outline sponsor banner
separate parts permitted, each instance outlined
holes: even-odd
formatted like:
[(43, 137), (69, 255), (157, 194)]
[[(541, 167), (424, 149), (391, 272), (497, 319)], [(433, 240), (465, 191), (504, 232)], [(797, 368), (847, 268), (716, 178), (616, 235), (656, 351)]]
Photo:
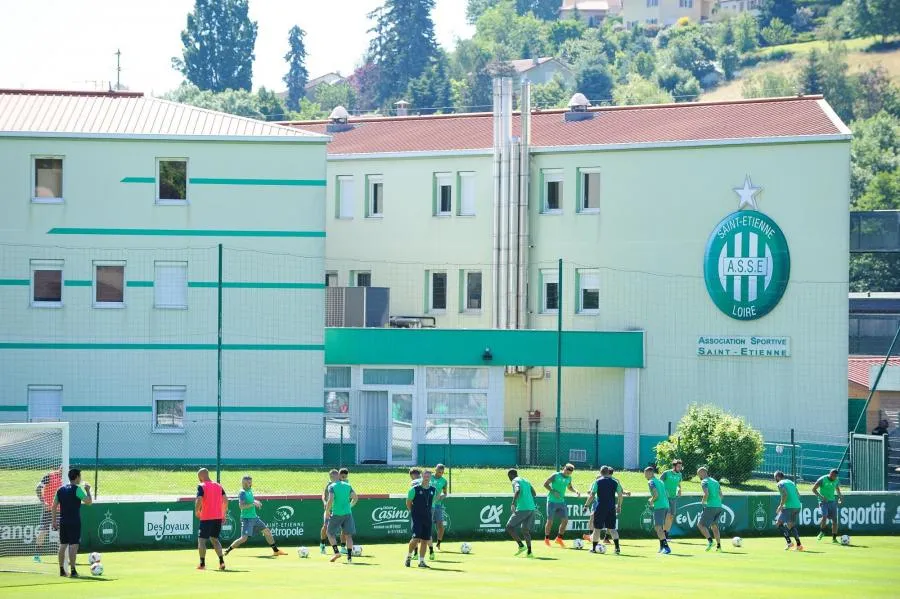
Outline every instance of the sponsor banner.
[(190, 540), (194, 533), (194, 511), (181, 509), (177, 510), (170, 509), (163, 511), (147, 511), (143, 512), (144, 532), (144, 537), (151, 537), (158, 542), (165, 542), (171, 540)]
[(700, 356), (749, 357), (790, 357), (790, 337), (777, 337), (745, 336), (741, 335), (737, 336), (705, 335), (698, 337), (696, 354)]

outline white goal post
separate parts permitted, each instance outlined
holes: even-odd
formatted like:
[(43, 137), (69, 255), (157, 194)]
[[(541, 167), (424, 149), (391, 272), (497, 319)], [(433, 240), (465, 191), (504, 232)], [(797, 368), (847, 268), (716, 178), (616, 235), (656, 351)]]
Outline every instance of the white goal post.
[(5, 484), (0, 498), (0, 571), (48, 572), (55, 573), (57, 568), (58, 533), (52, 530), (49, 513), (53, 498), (59, 486), (68, 483), (69, 457), (69, 422), (41, 422), (37, 423), (0, 423), (0, 479)]

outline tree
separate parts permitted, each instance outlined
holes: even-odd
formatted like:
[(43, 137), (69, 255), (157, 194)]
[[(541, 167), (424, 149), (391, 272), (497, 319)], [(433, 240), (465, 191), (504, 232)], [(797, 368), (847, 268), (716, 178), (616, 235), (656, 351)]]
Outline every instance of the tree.
[(660, 87), (671, 93), (676, 102), (697, 101), (701, 90), (700, 85), (696, 78), (687, 70), (674, 66), (670, 66), (659, 70), (657, 78)]
[(790, 23), (796, 12), (796, 8), (794, 0), (763, 0), (760, 4), (759, 22), (764, 27), (768, 26), (773, 19), (778, 19), (785, 23)]
[(849, 68), (846, 58), (847, 52), (845, 47), (840, 44), (831, 44), (824, 57), (824, 64), (822, 85), (824, 97), (845, 123), (854, 120), (853, 107), (856, 101), (858, 80), (848, 75)]
[(613, 94), (615, 105), (626, 105), (659, 104), (675, 102), (670, 94), (659, 86), (656, 82), (641, 78), (639, 75), (633, 73), (628, 75), (626, 84), (622, 85), (616, 87)]
[(583, 68), (578, 71), (576, 78), (576, 89), (583, 94), (594, 104), (606, 103), (612, 100), (612, 93), (614, 85), (614, 78), (612, 73), (607, 64), (599, 62)]
[(284, 102), (278, 97), (274, 91), (268, 90), (262, 86), (257, 93), (257, 103), (259, 112), (261, 113), (265, 120), (272, 121), (288, 119), (287, 109)]
[(749, 13), (745, 12), (735, 19), (734, 27), (735, 47), (740, 54), (751, 52), (758, 47), (759, 28), (757, 19)]
[(739, 66), (740, 60), (738, 53), (733, 46), (724, 46), (719, 51), (719, 61), (726, 80), (732, 80)]
[(735, 46), (735, 28), (734, 19), (730, 17), (725, 17), (716, 27), (716, 39), (718, 47)]
[(760, 33), (762, 37), (769, 46), (775, 46), (789, 43), (793, 38), (794, 32), (791, 26), (777, 18), (771, 20), (768, 26), (763, 28)]
[(586, 24), (582, 20), (567, 19), (555, 21), (549, 25), (548, 37), (553, 53), (558, 55), (563, 44), (569, 40), (580, 39), (587, 28)]
[(853, 19), (855, 23), (857, 32), (866, 35), (876, 35), (881, 37), (882, 43), (886, 43), (886, 38), (891, 35), (900, 33), (900, 0), (854, 0), (852, 7)]
[(478, 20), (476, 24), (475, 42), (481, 45), (499, 59), (536, 58), (547, 55), (548, 25), (531, 14), (517, 15), (512, 2), (503, 2), (486, 11)]
[(419, 77), (410, 81), (407, 92), (408, 100), (414, 109), (421, 114), (430, 114), (440, 111), (445, 111), (451, 106), (452, 98), (452, 91), (450, 81), (447, 73), (446, 58), (442, 53), (437, 60)]
[(797, 90), (797, 83), (788, 75), (771, 71), (763, 71), (765, 72), (755, 74), (745, 79), (742, 88), (742, 97), (747, 99), (773, 97), (782, 97), (795, 95)]
[(187, 26), (180, 36), (184, 47), (182, 58), (172, 58), (173, 67), (184, 75), (186, 79), (200, 89), (218, 92), (229, 89), (250, 91), (252, 79), (252, 67), (257, 30), (257, 23), (248, 18), (248, 0), (195, 0), (194, 9), (187, 17)]
[(349, 111), (355, 111), (358, 107), (358, 92), (348, 83), (340, 83), (336, 84), (321, 84), (315, 87), (311, 100), (320, 106), (322, 110), (329, 113), (337, 106), (342, 106)]
[(565, 108), (573, 92), (574, 91), (566, 87), (561, 77), (557, 73), (551, 81), (544, 84), (536, 84), (532, 86), (532, 106), (536, 108), (546, 109), (551, 108)]
[(661, 33), (657, 40), (660, 46), (666, 49), (665, 55), (671, 64), (689, 71), (697, 80), (702, 81), (706, 75), (715, 71), (713, 61), (716, 57), (716, 52), (706, 29), (700, 28), (696, 24), (667, 30), (665, 35)]
[(799, 91), (804, 94), (822, 94), (825, 75), (822, 55), (815, 47), (808, 53), (806, 63), (801, 67), (799, 75)]
[(466, 8), (466, 17), (468, 23), (474, 25), (484, 12), (491, 8), (500, 2), (502, 0), (468, 0)]
[(299, 111), (290, 114), (291, 120), (300, 120), (304, 121), (313, 120), (320, 120), (324, 119), (328, 116), (329, 112), (322, 109), (322, 107), (318, 104), (311, 101), (305, 97), (300, 100), (299, 107)]
[(850, 257), (849, 279), (851, 292), (897, 292), (900, 288), (900, 254), (879, 254), (867, 253), (863, 254), (853, 253)]
[(883, 66), (879, 66), (857, 75), (857, 93), (853, 111), (855, 119), (868, 119), (883, 110), (894, 116), (900, 116), (900, 90), (892, 82), (889, 74)]
[(634, 56), (634, 60), (632, 62), (632, 68), (635, 73), (646, 79), (650, 79), (653, 75), (656, 69), (656, 61), (653, 53), (647, 52), (640, 52)]
[(880, 112), (869, 119), (853, 122), (851, 128), (854, 134), (851, 143), (851, 206), (855, 206), (857, 201), (867, 190), (871, 181), (879, 174), (893, 172), (900, 166), (900, 119), (885, 112)]
[(292, 110), (298, 110), (300, 101), (305, 95), (305, 89), (308, 79), (308, 72), (305, 65), (306, 55), (305, 45), (303, 40), (306, 34), (300, 27), (295, 25), (289, 32), (289, 52), (283, 57), (288, 63), (289, 69), (283, 80), (287, 86), (287, 106)]
[(179, 87), (163, 96), (163, 98), (171, 101), (195, 106), (207, 109), (265, 121), (265, 116), (260, 109), (258, 95), (245, 90), (228, 90), (221, 92), (215, 92), (208, 90), (200, 90), (196, 85), (189, 83), (183, 83)]
[(559, 0), (516, 0), (516, 10), (519, 15), (525, 15), (530, 12), (537, 18), (546, 21), (552, 21), (557, 19), (560, 6)]
[(869, 183), (864, 194), (860, 197), (856, 203), (855, 209), (861, 211), (888, 210), (900, 210), (900, 168), (890, 172), (881, 172), (874, 176)]

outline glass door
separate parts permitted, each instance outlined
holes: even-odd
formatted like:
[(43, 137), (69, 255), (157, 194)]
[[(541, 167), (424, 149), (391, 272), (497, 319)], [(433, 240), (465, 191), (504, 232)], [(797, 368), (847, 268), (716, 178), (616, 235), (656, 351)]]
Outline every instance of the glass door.
[(388, 459), (390, 464), (412, 464), (414, 460), (413, 419), (413, 394), (392, 392), (390, 404), (390, 441), (388, 449), (389, 454)]
[(388, 421), (389, 408), (389, 391), (360, 391), (360, 427), (358, 437), (358, 461), (363, 464), (368, 463), (384, 464), (388, 462), (388, 442), (391, 428)]

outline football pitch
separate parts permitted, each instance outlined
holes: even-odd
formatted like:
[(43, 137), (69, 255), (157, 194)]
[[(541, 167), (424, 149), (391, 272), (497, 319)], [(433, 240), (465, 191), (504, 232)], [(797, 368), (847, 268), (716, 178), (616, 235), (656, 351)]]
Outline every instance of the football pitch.
[[(399, 543), (365, 545), (363, 555), (350, 563), (332, 563), (313, 546), (309, 558), (299, 558), (295, 547), (285, 547), (289, 555), (275, 558), (266, 547), (241, 548), (227, 558), (227, 570), (217, 571), (214, 553), (207, 554), (211, 570), (196, 571), (197, 551), (112, 552), (104, 555), (105, 576), (91, 578), (85, 554), (79, 556), (81, 579), (64, 579), (55, 575), (55, 564), (44, 564), (45, 574), (0, 573), (0, 597), (30, 598), (72, 596), (107, 598), (201, 598), (252, 594), (257, 597), (343, 596), (357, 598), (460, 597), (465, 599), (581, 595), (612, 597), (678, 597), (717, 596), (813, 598), (852, 596), (863, 597), (898, 597), (896, 566), (900, 553), (900, 537), (856, 536), (850, 546), (833, 545), (828, 538), (818, 543), (814, 537), (805, 539), (806, 552), (786, 552), (781, 538), (750, 538), (738, 549), (725, 542), (723, 553), (705, 553), (705, 542), (698, 538), (672, 541), (673, 555), (658, 555), (656, 540), (623, 540), (621, 555), (596, 555), (584, 550), (545, 547), (541, 539), (535, 546), (536, 559), (514, 558), (515, 544), (510, 541), (474, 541), (469, 555), (459, 553), (460, 542), (446, 542), (429, 570), (404, 567), (405, 546)], [(0, 558), (0, 568), (11, 568), (10, 562)]]

